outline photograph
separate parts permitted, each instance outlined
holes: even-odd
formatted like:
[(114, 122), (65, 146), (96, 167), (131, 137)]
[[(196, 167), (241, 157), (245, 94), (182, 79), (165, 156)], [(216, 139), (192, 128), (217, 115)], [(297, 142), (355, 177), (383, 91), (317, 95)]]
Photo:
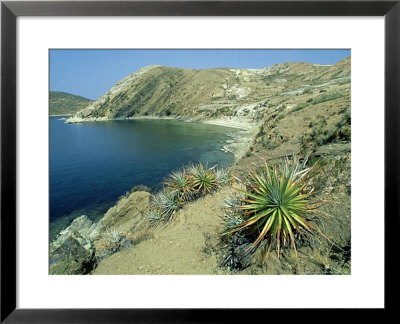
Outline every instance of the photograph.
[(351, 49), (63, 49), (54, 48), (49, 52), (49, 275), (351, 275)]

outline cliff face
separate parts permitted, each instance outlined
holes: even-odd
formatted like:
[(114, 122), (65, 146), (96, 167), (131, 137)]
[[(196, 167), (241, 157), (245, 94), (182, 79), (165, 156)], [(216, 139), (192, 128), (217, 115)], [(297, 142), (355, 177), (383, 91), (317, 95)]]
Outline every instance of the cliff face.
[(216, 119), (223, 117), (237, 117), (258, 120), (263, 116), (266, 111), (284, 102), (287, 107), (294, 107), (310, 98), (312, 94), (322, 90), (326, 92), (345, 92), (350, 90), (350, 57), (331, 66), (317, 65), (306, 63), (286, 63), (260, 69), (218, 69), (192, 70), (159, 66), (151, 66), (145, 67), (121, 80), (99, 99), (74, 115), (66, 122), (78, 122), (113, 119), (122, 119), (140, 116), (168, 116), (185, 118)]
[(50, 91), (49, 98), (49, 116), (56, 115), (71, 115), (85, 108), (88, 104), (92, 102), (92, 100), (79, 96), (73, 95), (68, 93), (55, 91)]

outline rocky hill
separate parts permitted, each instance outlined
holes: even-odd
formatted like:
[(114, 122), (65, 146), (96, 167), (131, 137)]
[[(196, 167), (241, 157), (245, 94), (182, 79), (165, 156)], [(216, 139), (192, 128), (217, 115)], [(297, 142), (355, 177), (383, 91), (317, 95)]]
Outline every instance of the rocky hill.
[(308, 100), (322, 93), (333, 96), (331, 100), (336, 100), (350, 93), (350, 56), (334, 65), (319, 65), (308, 63), (285, 63), (259, 69), (242, 69), (228, 68), (197, 70), (193, 70), (160, 66), (151, 66), (145, 67), (121, 80), (112, 88), (100, 98), (67, 120), (68, 123), (112, 119), (122, 119), (143, 116), (171, 117), (188, 119), (244, 118), (254, 121), (260, 121), (266, 112), (279, 108), (294, 109), (305, 106)]
[(49, 116), (64, 115), (71, 115), (85, 108), (88, 104), (92, 102), (92, 100), (79, 96), (63, 92), (54, 91), (50, 91), (49, 98)]

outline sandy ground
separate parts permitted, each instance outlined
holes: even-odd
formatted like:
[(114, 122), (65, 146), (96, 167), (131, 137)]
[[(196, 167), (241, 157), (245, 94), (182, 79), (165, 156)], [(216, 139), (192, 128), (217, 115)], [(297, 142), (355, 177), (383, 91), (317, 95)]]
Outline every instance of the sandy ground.
[(161, 224), (152, 231), (152, 237), (139, 243), (133, 247), (123, 250), (100, 262), (98, 267), (92, 274), (96, 275), (115, 274), (227, 274), (230, 273), (217, 267), (218, 262), (214, 249), (218, 241), (218, 235), (223, 230), (221, 217), (223, 212), (221, 205), (229, 195), (230, 190), (227, 186), (217, 191), (183, 207), (169, 224), (163, 225)]

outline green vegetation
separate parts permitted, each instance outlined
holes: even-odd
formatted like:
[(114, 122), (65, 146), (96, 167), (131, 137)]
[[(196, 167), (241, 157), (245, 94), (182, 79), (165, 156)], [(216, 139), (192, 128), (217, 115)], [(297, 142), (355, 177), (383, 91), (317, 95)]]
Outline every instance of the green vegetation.
[(171, 219), (171, 218), (175, 213), (181, 205), (181, 202), (179, 198), (177, 190), (172, 190), (164, 189), (153, 196), (152, 206), (154, 209), (154, 213), (158, 215), (162, 219), (167, 221)]
[[(257, 232), (257, 237), (247, 250), (249, 252), (264, 244), (268, 247), (264, 259), (266, 261), (272, 246), (276, 247), (278, 258), (282, 247), (291, 246), (295, 251), (297, 258), (296, 240), (303, 237), (307, 238), (306, 233), (313, 234), (317, 232), (323, 235), (319, 228), (310, 223), (313, 219), (311, 212), (315, 211), (317, 202), (310, 200), (315, 189), (309, 184), (313, 177), (313, 167), (305, 167), (307, 159), (301, 164), (298, 157), (294, 157), (292, 162), (287, 158), (278, 165), (271, 165), (265, 159), (263, 165), (255, 169), (250, 168), (248, 172), (249, 180), (248, 190), (238, 190), (243, 195), (231, 203), (234, 212), (228, 213), (227, 220), (232, 226), (224, 235), (232, 235), (238, 232), (249, 236)], [(245, 219), (236, 225), (234, 221)]]
[(310, 105), (308, 104), (310, 103), (302, 103), (298, 105), (291, 111), (294, 112), (298, 111), (300, 110)]
[(148, 217), (151, 225), (155, 226), (162, 221), (169, 221), (174, 215), (185, 203), (196, 200), (200, 197), (212, 192), (219, 186), (229, 184), (232, 178), (229, 169), (223, 168), (218, 168), (215, 166), (210, 168), (206, 165), (201, 163), (188, 166), (180, 170), (171, 173), (164, 182), (164, 189), (153, 196), (151, 207)]
[(336, 124), (336, 127), (332, 129), (327, 129), (327, 122), (325, 117), (321, 119), (319, 123), (317, 122), (310, 121), (308, 125), (309, 128), (312, 128), (312, 131), (301, 136), (300, 135), (300, 139), (303, 151), (306, 151), (307, 146), (309, 143), (313, 143), (316, 145), (321, 146), (325, 144), (340, 141), (344, 141), (346, 142), (351, 140), (351, 114), (350, 110), (345, 110), (345, 111), (340, 122)]
[(195, 194), (195, 191), (192, 183), (192, 179), (186, 171), (187, 170), (179, 170), (172, 173), (167, 180), (165, 184), (170, 191), (176, 191), (179, 199), (183, 203), (191, 200)]
[(85, 108), (88, 104), (93, 101), (80, 96), (73, 95), (68, 93), (55, 91), (50, 91), (49, 96), (49, 116), (56, 115), (68, 115), (73, 114)]
[(191, 176), (191, 180), (193, 188), (196, 192), (202, 194), (206, 194), (212, 192), (217, 186), (216, 175), (214, 171), (213, 173), (213, 168), (209, 169), (210, 168), (204, 167), (201, 163), (197, 165), (192, 165), (189, 169)]
[(330, 94), (318, 97), (319, 98), (313, 99), (312, 104), (315, 105), (320, 103), (337, 99), (341, 98), (343, 96), (339, 93), (333, 93), (335, 94)]

